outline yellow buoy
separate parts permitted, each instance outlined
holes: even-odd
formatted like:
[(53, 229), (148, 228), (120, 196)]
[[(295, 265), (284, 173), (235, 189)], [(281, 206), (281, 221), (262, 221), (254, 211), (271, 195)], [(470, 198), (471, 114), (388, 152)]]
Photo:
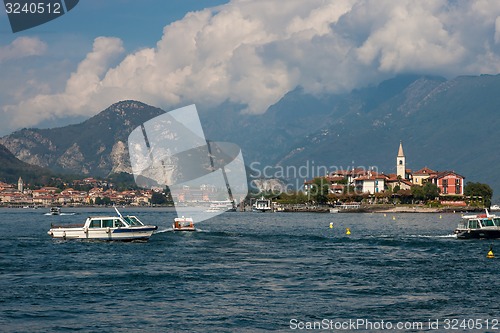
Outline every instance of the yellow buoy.
[(329, 227), (331, 230), (333, 228), (333, 224), (334, 223), (330, 222)]
[(492, 250), (492, 246), (490, 246), (489, 252), (487, 254), (487, 258), (494, 258), (494, 254)]
[(385, 212), (384, 215), (385, 218), (387, 216)]
[(346, 234), (349, 235), (351, 234), (350, 228), (346, 228)]
[(439, 218), (442, 219), (442, 215), (440, 215)]
[(394, 220), (396, 220), (396, 217), (394, 216), (391, 218)]

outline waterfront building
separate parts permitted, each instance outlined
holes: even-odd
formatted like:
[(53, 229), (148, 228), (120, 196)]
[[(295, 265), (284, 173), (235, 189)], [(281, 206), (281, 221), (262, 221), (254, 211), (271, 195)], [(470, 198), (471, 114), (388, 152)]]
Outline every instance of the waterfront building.
[(417, 171), (412, 174), (412, 183), (415, 185), (419, 185), (421, 186), (425, 184), (431, 176), (435, 175), (439, 172), (433, 170), (426, 167), (423, 168)]
[(429, 181), (430, 181), (438, 187), (441, 195), (455, 195), (464, 196), (464, 181), (465, 177), (458, 174), (453, 171), (442, 171), (444, 172), (439, 172), (429, 177)]
[(369, 174), (365, 176), (361, 176), (355, 179), (355, 186), (356, 190), (360, 192), (373, 194), (376, 193), (384, 192), (386, 186), (385, 182), (388, 177), (384, 175), (378, 174)]

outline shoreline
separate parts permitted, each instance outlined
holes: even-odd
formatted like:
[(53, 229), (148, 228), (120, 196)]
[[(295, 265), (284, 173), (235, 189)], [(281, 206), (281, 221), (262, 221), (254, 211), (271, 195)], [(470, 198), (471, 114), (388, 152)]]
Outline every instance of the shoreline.
[[(390, 213), (455, 213), (478, 212), (484, 212), (484, 208), (473, 207), (469, 206), (463, 207), (451, 207), (453, 206), (439, 207), (409, 206), (401, 205), (363, 205), (358, 208), (341, 209), (333, 214), (342, 213), (381, 213), (385, 214)], [(301, 207), (300, 209), (296, 207), (285, 207), (285, 210), (274, 212), (297, 213), (330, 213), (330, 207), (314, 206), (312, 207)], [(116, 206), (119, 208), (124, 208), (128, 209), (132, 208), (147, 209), (153, 209), (166, 208), (175, 209), (175, 206), (166, 205), (162, 206), (158, 205), (154, 206), (137, 206), (128, 205), (124, 206)], [(98, 208), (100, 209), (113, 208), (113, 206), (104, 206), (86, 205), (84, 206), (57, 206), (63, 209), (94, 209)], [(0, 209), (15, 209), (38, 210), (45, 210), (53, 206), (39, 206), (36, 208), (31, 207), (27, 208), (20, 206), (14, 206), (0, 205)], [(250, 211), (244, 210), (238, 212), (252, 212)]]
[(341, 211), (339, 212), (354, 212), (377, 213), (454, 213), (477, 212), (483, 212), (485, 208), (471, 207), (454, 207), (450, 206), (442, 207), (433, 207), (411, 206), (396, 206), (390, 207), (386, 206), (382, 207), (372, 206), (363, 206), (358, 209), (356, 209)]

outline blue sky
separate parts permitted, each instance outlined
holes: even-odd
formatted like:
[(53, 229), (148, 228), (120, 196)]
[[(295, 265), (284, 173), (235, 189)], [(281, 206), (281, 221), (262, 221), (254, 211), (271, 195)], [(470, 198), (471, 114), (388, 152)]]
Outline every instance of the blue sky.
[(224, 4), (229, 0), (170, 0), (166, 1), (150, 0), (81, 0), (73, 10), (55, 20), (34, 28), (13, 34), (10, 28), (9, 23), (4, 12), (0, 13), (0, 34), (2, 42), (11, 41), (20, 36), (41, 36), (49, 40), (58, 38), (62, 35), (68, 35), (91, 41), (98, 36), (114, 36), (126, 41), (126, 46), (132, 49), (139, 47), (154, 45), (161, 36), (163, 27), (169, 23), (182, 19), (188, 12)]
[(500, 72), (500, 1), (440, 0), (425, 1), (403, 0), (186, 0), (180, 1), (82, 0), (73, 10), (56, 20), (20, 33), (12, 34), (5, 12), (0, 14), (0, 136), (21, 128), (52, 124), (61, 124), (92, 116), (115, 102), (126, 99), (135, 99), (167, 110), (192, 103), (214, 107), (228, 100), (246, 106), (243, 112), (260, 115), (289, 91), (301, 86), (307, 92), (314, 94), (343, 92), (377, 83), (400, 73), (415, 73), (441, 75), (449, 78), (461, 75), (496, 74)]

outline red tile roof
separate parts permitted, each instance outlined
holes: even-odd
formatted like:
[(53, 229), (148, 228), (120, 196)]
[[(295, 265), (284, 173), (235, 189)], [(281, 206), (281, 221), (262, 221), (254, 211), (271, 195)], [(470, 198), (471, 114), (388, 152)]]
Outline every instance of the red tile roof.
[(413, 174), (416, 175), (428, 175), (435, 174), (438, 172), (426, 167), (425, 167), (419, 170), (414, 172)]

